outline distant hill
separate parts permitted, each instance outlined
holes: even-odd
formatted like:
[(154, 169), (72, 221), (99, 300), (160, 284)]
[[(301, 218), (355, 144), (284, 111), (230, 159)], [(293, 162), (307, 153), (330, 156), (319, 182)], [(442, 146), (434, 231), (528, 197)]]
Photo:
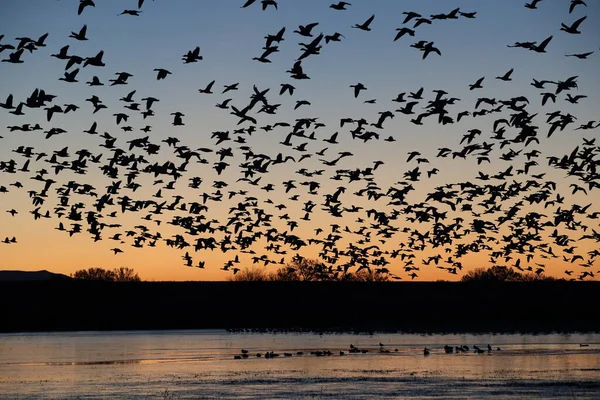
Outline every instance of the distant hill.
[(9, 270), (7, 271), (0, 271), (0, 282), (23, 281), (39, 281), (56, 280), (60, 280), (71, 279), (68, 275), (53, 273), (45, 270), (39, 271), (27, 271)]

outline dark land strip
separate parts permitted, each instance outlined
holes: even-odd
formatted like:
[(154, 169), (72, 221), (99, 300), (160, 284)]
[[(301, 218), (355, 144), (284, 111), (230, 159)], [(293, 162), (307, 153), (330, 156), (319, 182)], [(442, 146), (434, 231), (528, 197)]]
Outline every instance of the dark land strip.
[(434, 282), (355, 283), (315, 282), (152, 282), (124, 283), (71, 280), (0, 282), (0, 332), (175, 329), (227, 329), (339, 331), (452, 332), (583, 332), (600, 331), (600, 282), (474, 282), (468, 283)]

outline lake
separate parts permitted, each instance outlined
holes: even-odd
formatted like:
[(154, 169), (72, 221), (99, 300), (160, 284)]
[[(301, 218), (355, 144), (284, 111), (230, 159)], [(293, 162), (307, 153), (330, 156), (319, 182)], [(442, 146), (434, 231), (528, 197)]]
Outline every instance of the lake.
[[(238, 399), (401, 398), (433, 398), (456, 399), (484, 398), (509, 399), (536, 398), (600, 399), (600, 334), (496, 335), (429, 335), (377, 333), (371, 334), (260, 333), (230, 332), (219, 330), (188, 330), (184, 331), (128, 331), (0, 334), (0, 398), (13, 399), (46, 398), (63, 399), (146, 398), (165, 399), (234, 398)], [(444, 345), (469, 347), (468, 351), (445, 353)], [(242, 349), (247, 350), (247, 358), (237, 359)], [(274, 352), (280, 356), (265, 358), (266, 352)], [(423, 355), (425, 346), (430, 350), (429, 356)], [(481, 348), (483, 353), (475, 353), (474, 346)], [(358, 350), (349, 353), (351, 345)]]

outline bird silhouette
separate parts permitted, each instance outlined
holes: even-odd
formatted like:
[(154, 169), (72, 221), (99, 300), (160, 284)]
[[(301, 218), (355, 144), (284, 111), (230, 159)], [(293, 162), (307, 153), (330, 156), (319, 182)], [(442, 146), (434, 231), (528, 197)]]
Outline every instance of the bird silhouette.
[(78, 15), (81, 15), (85, 8), (88, 7), (95, 7), (95, 5), (94, 1), (90, 0), (80, 0), (80, 2), (78, 8)]
[(209, 83), (204, 89), (199, 89), (200, 94), (201, 93), (208, 94), (212, 94), (212, 88), (215, 83), (215, 80), (214, 80), (210, 82)]
[(129, 10), (127, 9), (123, 11), (118, 15), (127, 15), (136, 16), (140, 16), (140, 12), (141, 13), (143, 12), (139, 10)]
[(414, 36), (415, 35), (415, 31), (409, 28), (403, 27), (395, 29), (398, 31), (395, 37), (394, 36), (394, 41), (396, 41), (402, 37), (407, 34), (410, 36)]
[(527, 3), (523, 6), (530, 9), (537, 9), (537, 4), (543, 0), (533, 0), (529, 3)]
[(82, 41), (88, 40), (86, 36), (87, 30), (87, 25), (83, 25), (83, 27), (78, 31), (80, 32), (71, 32), (70, 36), (69, 37), (77, 40)]
[(320, 23), (310, 23), (305, 26), (301, 25), (299, 25), (298, 29), (293, 31), (294, 33), (298, 33), (300, 35), (308, 37), (312, 37), (312, 32), (311, 34), (312, 29), (316, 27)]
[(352, 4), (343, 1), (339, 1), (341, 2), (335, 3), (330, 5), (330, 8), (332, 8), (336, 10), (347, 10), (346, 6), (350, 5)]
[(504, 75), (496, 77), (496, 79), (498, 79), (504, 81), (512, 81), (511, 76), (514, 71), (514, 70), (512, 67), (511, 69), (504, 74)]
[(423, 51), (423, 55), (422, 58), (425, 59), (426, 59), (429, 54), (433, 52), (434, 53), (436, 53), (441, 56), (441, 53), (439, 49), (433, 46), (434, 43), (433, 42), (429, 42), (421, 49), (419, 50)]
[(102, 50), (98, 52), (96, 56), (87, 58), (84, 59), (84, 63), (83, 67), (85, 67), (89, 65), (99, 67), (104, 67), (105, 65), (103, 61), (102, 60), (104, 53)]
[(581, 5), (587, 7), (587, 4), (582, 0), (571, 0), (571, 3), (569, 9), (569, 14), (571, 14), (574, 10), (576, 6)]
[(572, 54), (568, 54), (565, 56), (570, 57), (575, 57), (579, 59), (587, 59), (590, 55), (594, 53), (593, 51), (591, 52), (582, 53)]
[(366, 20), (366, 21), (361, 24), (356, 24), (351, 28), (355, 28), (366, 31), (370, 31), (371, 30), (370, 25), (373, 21), (375, 17), (375, 15), (373, 15)]
[(165, 69), (159, 68), (153, 70), (156, 72), (157, 72), (157, 80), (165, 79), (167, 76), (171, 74), (171, 72)]
[(565, 23), (561, 23), (561, 31), (563, 31), (572, 34), (581, 34), (581, 31), (578, 31), (578, 28), (581, 23), (588, 17), (586, 16), (585, 16), (573, 22), (569, 27)]
[(358, 83), (354, 85), (350, 85), (350, 87), (354, 88), (354, 97), (357, 98), (360, 93), (361, 90), (365, 90), (367, 89), (361, 82)]
[(545, 49), (548, 44), (549, 44), (553, 37), (554, 36), (550, 36), (543, 41), (538, 46), (534, 45), (529, 49), (539, 53), (544, 53), (546, 52)]
[(479, 79), (473, 84), (469, 85), (469, 88), (470, 90), (479, 89), (483, 88), (482, 83), (485, 78), (483, 77)]

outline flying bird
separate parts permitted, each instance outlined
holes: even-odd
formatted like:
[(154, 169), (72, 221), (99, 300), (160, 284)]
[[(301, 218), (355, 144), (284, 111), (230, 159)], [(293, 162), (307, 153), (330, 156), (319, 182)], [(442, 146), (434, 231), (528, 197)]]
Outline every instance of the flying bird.
[(569, 9), (569, 14), (571, 14), (574, 10), (576, 6), (581, 5), (587, 7), (587, 4), (582, 0), (571, 0), (571, 3)]
[(411, 36), (413, 36), (415, 35), (415, 31), (409, 28), (403, 27), (401, 28), (397, 28), (396, 30), (398, 31), (394, 39), (395, 42), (403, 36), (407, 34)]
[(574, 22), (569, 26), (563, 23), (561, 23), (561, 31), (563, 31), (572, 34), (581, 34), (581, 31), (578, 30), (579, 26), (587, 17), (588, 16), (584, 16)]
[(350, 85), (350, 87), (354, 88), (354, 97), (357, 98), (360, 93), (361, 90), (365, 90), (367, 89), (361, 82), (358, 83), (354, 85)]
[(205, 94), (212, 94), (212, 88), (215, 83), (215, 80), (213, 80), (203, 89), (199, 89), (199, 92)]
[(165, 69), (159, 68), (153, 70), (156, 72), (157, 72), (157, 80), (165, 79), (167, 76), (171, 74), (171, 72)]
[(531, 3), (527, 3), (523, 6), (526, 8), (533, 9), (537, 9), (537, 4), (543, 0), (532, 0)]
[(469, 87), (470, 90), (478, 89), (483, 88), (482, 83), (485, 78), (483, 77), (479, 79), (473, 84), (470, 84)]
[(366, 21), (361, 24), (356, 24), (351, 28), (355, 28), (366, 31), (370, 31), (371, 30), (370, 25), (373, 22), (375, 15), (373, 15), (366, 20)]
[(305, 25), (307, 26), (299, 25), (298, 29), (292, 32), (297, 33), (303, 36), (309, 37), (313, 36), (311, 32), (313, 28), (320, 24), (318, 23), (313, 23), (309, 24)]
[(546, 52), (545, 49), (548, 44), (549, 44), (553, 37), (554, 36), (550, 36), (544, 40), (540, 45), (534, 45), (528, 50), (532, 50), (539, 53), (544, 53)]
[(587, 59), (590, 55), (594, 53), (594, 51), (589, 52), (574, 54), (568, 54), (565, 56), (570, 57), (575, 57), (579, 59)]
[(90, 0), (80, 0), (80, 2), (78, 8), (78, 15), (81, 15), (84, 9), (89, 6), (94, 7), (95, 7), (95, 5), (94, 1)]
[(124, 15), (139, 16), (142, 11), (138, 10), (130, 10), (126, 9), (119, 14), (117, 15)]
[(86, 36), (87, 30), (87, 25), (83, 25), (83, 27), (78, 31), (80, 32), (71, 32), (70, 36), (69, 37), (77, 40), (82, 41), (88, 40)]
[(503, 76), (499, 76), (495, 78), (504, 81), (512, 81), (511, 76), (514, 70), (512, 67), (510, 70), (506, 72)]
[(346, 6), (350, 5), (352, 4), (343, 1), (339, 1), (341, 2), (335, 3), (330, 5), (330, 8), (332, 8), (336, 10), (347, 10)]

